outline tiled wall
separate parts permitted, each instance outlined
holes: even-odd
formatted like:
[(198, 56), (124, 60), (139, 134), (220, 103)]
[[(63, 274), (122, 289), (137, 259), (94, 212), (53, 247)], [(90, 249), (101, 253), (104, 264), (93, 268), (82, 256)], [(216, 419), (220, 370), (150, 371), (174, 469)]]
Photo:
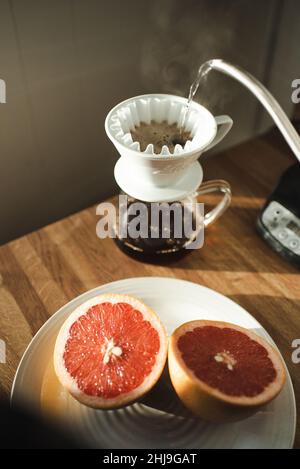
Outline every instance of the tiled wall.
[[(280, 29), (285, 6), (280, 0), (249, 1), (245, 0), (184, 0), (155, 0), (151, 1), (131, 0), (0, 0), (0, 78), (5, 80), (7, 88), (7, 103), (0, 106), (0, 243), (11, 239), (105, 198), (116, 190), (113, 178), (113, 168), (116, 157), (115, 151), (105, 136), (103, 125), (106, 113), (117, 102), (133, 95), (151, 92), (172, 92), (185, 94), (198, 66), (203, 60), (220, 56), (244, 66), (261, 79), (272, 84), (272, 77), (277, 76), (273, 87), (288, 111), (290, 106), (284, 87), (278, 77), (278, 58), (271, 52), (274, 48), (274, 24)], [(253, 98), (237, 84), (221, 76), (211, 76), (204, 100), (215, 113), (230, 113), (236, 122), (227, 146), (248, 138), (262, 129), (262, 123), (257, 124), (261, 111)], [(288, 73), (294, 73), (294, 63), (291, 59), (288, 65)], [(288, 40), (285, 36), (276, 47)]]

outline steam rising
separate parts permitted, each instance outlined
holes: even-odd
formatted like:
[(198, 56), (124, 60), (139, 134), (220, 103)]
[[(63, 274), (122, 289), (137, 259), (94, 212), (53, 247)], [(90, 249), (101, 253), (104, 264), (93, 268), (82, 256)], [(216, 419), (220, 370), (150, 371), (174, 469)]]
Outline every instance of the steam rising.
[[(171, 0), (160, 0), (155, 2), (152, 17), (148, 20), (153, 22), (153, 33), (143, 45), (141, 64), (141, 70), (144, 81), (150, 91), (157, 90), (159, 85), (159, 91), (188, 97), (190, 85), (195, 80), (199, 66), (204, 62), (214, 57), (226, 58), (233, 42), (234, 34), (234, 15), (230, 15), (228, 11), (234, 2), (199, 0), (188, 0), (184, 2)], [(208, 80), (203, 80), (200, 89), (194, 99), (212, 110), (217, 105), (220, 111), (220, 100), (224, 101), (224, 94), (211, 91), (219, 88), (216, 84), (221, 78), (212, 73)]]

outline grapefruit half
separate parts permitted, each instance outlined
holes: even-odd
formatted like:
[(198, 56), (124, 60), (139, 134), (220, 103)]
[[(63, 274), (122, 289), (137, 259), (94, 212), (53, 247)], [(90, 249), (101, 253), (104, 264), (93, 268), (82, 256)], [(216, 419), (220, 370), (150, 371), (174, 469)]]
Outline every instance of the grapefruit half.
[(126, 295), (110, 294), (93, 297), (74, 310), (62, 326), (58, 334), (54, 351), (54, 368), (60, 382), (71, 394), (75, 398), (82, 403), (95, 408), (110, 409), (121, 407), (127, 405), (140, 398), (154, 386), (163, 371), (167, 355), (167, 338), (165, 330), (157, 315), (147, 306), (137, 299)]
[(281, 357), (270, 344), (251, 331), (230, 323), (204, 320), (196, 320), (181, 325), (172, 335), (169, 341), (169, 347), (168, 358), (170, 377), (176, 392), (184, 405), (194, 413), (207, 420), (216, 421), (236, 420), (247, 417), (261, 406), (275, 398), (281, 390), (285, 381), (285, 370)]

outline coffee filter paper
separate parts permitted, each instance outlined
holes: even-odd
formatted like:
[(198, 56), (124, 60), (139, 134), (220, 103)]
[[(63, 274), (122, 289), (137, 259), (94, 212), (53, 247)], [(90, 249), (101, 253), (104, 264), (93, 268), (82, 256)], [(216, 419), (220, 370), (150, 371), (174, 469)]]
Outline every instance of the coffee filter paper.
[[(184, 118), (186, 107), (186, 103), (173, 101), (169, 98), (149, 97), (142, 97), (140, 98), (135, 98), (117, 108), (111, 116), (109, 124), (110, 130), (115, 139), (119, 142), (132, 150), (141, 151), (139, 142), (133, 140), (130, 131), (139, 126), (142, 122), (148, 124), (152, 121), (161, 122), (166, 121), (171, 125), (176, 123), (180, 129)], [(162, 148), (160, 155), (182, 154), (196, 150), (205, 143), (205, 136), (206, 132), (203, 131), (206, 124), (203, 115), (196, 109), (190, 108), (187, 115), (184, 130), (190, 132), (192, 139), (187, 141), (183, 147), (179, 144), (175, 145), (174, 153), (170, 153), (169, 149), (165, 144)], [(151, 154), (158, 156), (158, 153), (154, 153), (154, 145), (150, 143), (142, 153)]]

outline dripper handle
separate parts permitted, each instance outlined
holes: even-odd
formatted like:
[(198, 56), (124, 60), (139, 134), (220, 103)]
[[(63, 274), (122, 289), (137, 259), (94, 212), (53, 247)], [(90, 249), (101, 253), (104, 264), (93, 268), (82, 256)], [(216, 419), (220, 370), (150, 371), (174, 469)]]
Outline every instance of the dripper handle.
[(210, 149), (220, 142), (227, 134), (230, 130), (233, 124), (233, 120), (227, 115), (221, 115), (219, 116), (215, 116), (215, 118), (217, 125), (217, 131), (216, 135), (214, 139), (205, 149), (205, 151), (209, 150)]

